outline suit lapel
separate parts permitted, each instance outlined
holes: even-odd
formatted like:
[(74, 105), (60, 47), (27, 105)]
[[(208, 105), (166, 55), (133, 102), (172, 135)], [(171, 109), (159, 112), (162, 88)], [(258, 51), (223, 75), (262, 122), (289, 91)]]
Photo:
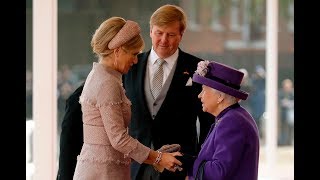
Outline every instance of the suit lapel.
[(172, 97), (176, 96), (174, 95), (181, 92), (178, 92), (185, 86), (189, 78), (192, 77), (193, 72), (191, 72), (190, 66), (188, 62), (187, 63), (188, 60), (185, 53), (179, 49), (179, 56), (178, 56), (176, 68), (174, 74), (166, 96), (157, 114), (157, 116), (163, 112), (163, 109), (167, 108), (171, 108), (173, 107), (168, 107), (172, 105), (173, 104), (169, 101), (175, 101), (174, 97), (173, 99)]
[(176, 90), (180, 88), (177, 87), (185, 86), (189, 78), (192, 77), (193, 73), (190, 68), (190, 64), (187, 62), (188, 60), (185, 53), (179, 49), (179, 56), (178, 56), (176, 68), (173, 76), (171, 84), (169, 88), (168, 93), (177, 93)]
[[(186, 53), (185, 53), (179, 49), (179, 56), (178, 56), (176, 68), (166, 96), (162, 105), (158, 112), (158, 115), (164, 109), (166, 105), (166, 101), (171, 100), (173, 99), (168, 99), (168, 97), (174, 97), (174, 95), (180, 91), (186, 84), (188, 80), (192, 76), (194, 72), (190, 66), (190, 63), (188, 63), (188, 58), (190, 57), (187, 57)], [(150, 55), (151, 49), (147, 52), (140, 55), (142, 56), (139, 58), (139, 62), (137, 65), (136, 77), (139, 90), (137, 91), (141, 92), (138, 95), (142, 102), (145, 110), (150, 116), (151, 118), (151, 114), (149, 111), (144, 91), (144, 83), (147, 70), (146, 69), (149, 53)]]

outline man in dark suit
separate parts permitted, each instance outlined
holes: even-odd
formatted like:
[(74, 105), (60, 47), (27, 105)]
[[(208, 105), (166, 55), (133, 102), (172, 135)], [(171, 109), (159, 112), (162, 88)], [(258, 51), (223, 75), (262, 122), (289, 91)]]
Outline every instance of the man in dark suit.
[(82, 92), (83, 86), (83, 84), (77, 88), (70, 96), (66, 101), (65, 114), (62, 123), (62, 130), (60, 136), (60, 146), (59, 163), (59, 167), (57, 175), (57, 180), (72, 180), (77, 161), (77, 157), (80, 153), (83, 142), (83, 130), (82, 115), (81, 106), (79, 102), (79, 98)]
[[(129, 134), (145, 145), (154, 149), (158, 149), (162, 146), (168, 144), (180, 144), (182, 153), (196, 156), (214, 120), (214, 116), (202, 111), (201, 103), (198, 99), (198, 95), (201, 91), (201, 85), (192, 82), (192, 75), (196, 71), (198, 62), (202, 60), (183, 51), (178, 47), (186, 27), (186, 15), (180, 7), (173, 5), (164, 5), (155, 11), (150, 19), (150, 36), (152, 40), (152, 48), (148, 51), (138, 55), (138, 62), (123, 78), (127, 96), (132, 101), (132, 118), (129, 127)], [(132, 162), (131, 169), (131, 180), (152, 179), (159, 179), (158, 175), (150, 165), (140, 164), (136, 162)], [(184, 180), (186, 176), (186, 170), (173, 172), (165, 170), (160, 175), (160, 179), (165, 179)], [(160, 66), (161, 72), (160, 78), (162, 87), (159, 93), (154, 93), (153, 78), (157, 76), (157, 68)], [(200, 136), (198, 140), (196, 123), (199, 118), (200, 126)], [(157, 65), (158, 58), (164, 60), (163, 65)]]

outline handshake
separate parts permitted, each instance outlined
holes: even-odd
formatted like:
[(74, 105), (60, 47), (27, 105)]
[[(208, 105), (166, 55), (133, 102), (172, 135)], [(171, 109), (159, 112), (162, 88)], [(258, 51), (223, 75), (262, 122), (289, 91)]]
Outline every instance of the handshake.
[[(180, 152), (180, 153), (182, 156), (177, 155), (174, 157), (182, 163), (182, 165), (175, 164), (171, 169), (167, 169), (170, 171), (175, 172), (176, 170), (181, 171), (183, 170), (183, 166), (185, 168), (190, 168), (188, 167), (193, 166), (193, 163), (196, 157), (195, 156), (187, 155), (189, 154), (184, 154)], [(163, 153), (172, 153), (177, 152), (181, 150), (181, 146), (178, 144), (167, 144), (169, 145), (164, 145), (159, 149), (156, 151)], [(163, 167), (158, 164), (153, 164), (154, 169), (160, 173), (164, 171), (164, 167)]]

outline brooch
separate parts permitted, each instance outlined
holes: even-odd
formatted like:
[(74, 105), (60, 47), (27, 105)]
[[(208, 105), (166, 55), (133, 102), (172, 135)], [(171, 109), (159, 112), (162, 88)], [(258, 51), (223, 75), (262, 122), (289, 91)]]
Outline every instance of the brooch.
[(189, 75), (189, 72), (188, 71), (184, 71), (183, 74), (185, 75)]

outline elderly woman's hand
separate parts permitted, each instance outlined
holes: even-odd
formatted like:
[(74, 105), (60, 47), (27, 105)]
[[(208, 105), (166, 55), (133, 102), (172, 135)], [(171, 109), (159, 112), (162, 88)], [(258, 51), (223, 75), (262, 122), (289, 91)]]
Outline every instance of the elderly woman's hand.
[(158, 150), (158, 151), (163, 152), (170, 152), (168, 153), (180, 151), (181, 147), (179, 144), (166, 144), (168, 145), (164, 145), (159, 149)]

